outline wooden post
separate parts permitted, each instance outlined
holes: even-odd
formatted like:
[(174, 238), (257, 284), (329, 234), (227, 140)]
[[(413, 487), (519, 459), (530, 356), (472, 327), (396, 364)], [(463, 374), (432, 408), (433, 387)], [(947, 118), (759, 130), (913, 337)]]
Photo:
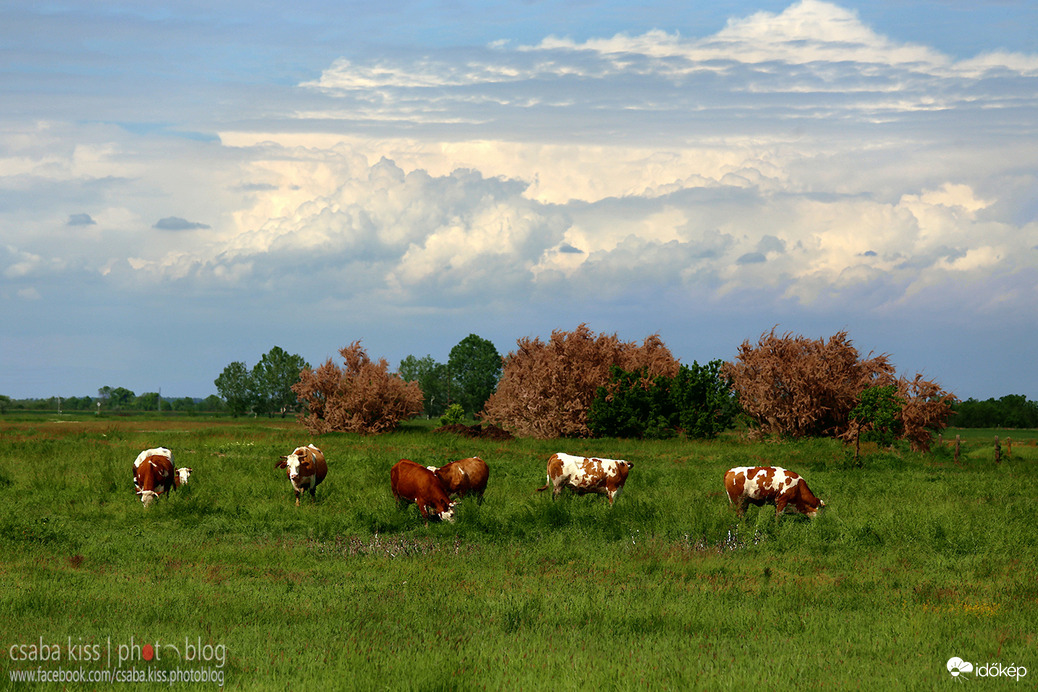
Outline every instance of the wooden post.
[(995, 444), (994, 448), (995, 454), (995, 462), (1000, 464), (1001, 460), (1001, 448), (997, 434), (995, 437)]
[(1011, 436), (1006, 438), (1007, 452), (1007, 458), (1010, 459), (1012, 458), (1012, 440)]
[(957, 434), (955, 438), (955, 443), (954, 460), (957, 464), (960, 460), (960, 448), (961, 436)]

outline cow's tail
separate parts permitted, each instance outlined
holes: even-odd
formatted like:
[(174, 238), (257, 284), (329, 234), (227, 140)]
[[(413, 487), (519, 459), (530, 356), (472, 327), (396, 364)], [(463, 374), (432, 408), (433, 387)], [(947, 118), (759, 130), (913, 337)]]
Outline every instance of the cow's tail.
[(538, 491), (536, 492), (541, 492), (549, 488), (550, 483), (546, 483), (545, 485), (541, 487), (536, 489)]

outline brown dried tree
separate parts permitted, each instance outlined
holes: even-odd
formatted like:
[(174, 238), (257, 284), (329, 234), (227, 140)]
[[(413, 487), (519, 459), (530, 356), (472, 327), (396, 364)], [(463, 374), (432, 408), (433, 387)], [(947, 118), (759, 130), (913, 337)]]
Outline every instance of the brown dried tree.
[(941, 430), (947, 426), (948, 420), (953, 413), (952, 406), (956, 399), (953, 394), (945, 391), (935, 382), (923, 379), (921, 374), (916, 374), (912, 381), (902, 377), (897, 381), (898, 393), (906, 402), (901, 411), (901, 418), (904, 428), (903, 438), (909, 441), (911, 449), (918, 451), (928, 451), (932, 442), (932, 431)]
[(641, 345), (622, 341), (615, 335), (597, 335), (582, 323), (574, 332), (555, 330), (547, 343), (539, 338), (524, 337), (517, 341), (517, 350), (506, 355), (501, 379), (497, 389), (487, 402), (481, 416), (485, 421), (501, 426), (516, 435), (544, 439), (563, 437), (588, 437), (591, 433), (587, 424), (587, 413), (598, 387), (609, 384), (611, 366), (615, 365), (629, 371), (646, 366), (649, 377), (675, 376), (680, 366), (658, 336), (650, 334)]
[(783, 434), (795, 437), (812, 436), (838, 436), (846, 430), (849, 413), (855, 405), (858, 394), (867, 387), (894, 383), (894, 369), (885, 354), (861, 359), (844, 330), (826, 340), (814, 340), (788, 333), (777, 337), (774, 329), (762, 335), (755, 346), (743, 341), (736, 360), (725, 364), (724, 372), (730, 379), (739, 396), (740, 405), (764, 434)]
[(909, 440), (914, 449), (928, 449), (931, 431), (942, 429), (952, 412), (950, 405), (954, 397), (918, 374), (911, 380), (895, 378), (895, 369), (885, 354), (861, 358), (844, 330), (827, 339), (814, 340), (788, 333), (777, 337), (774, 329), (761, 335), (756, 346), (744, 341), (734, 362), (725, 363), (723, 370), (732, 382), (744, 411), (755, 423), (760, 433), (795, 436), (827, 436), (853, 439), (856, 432), (849, 416), (861, 392), (870, 387), (896, 385), (898, 396), (905, 400), (900, 416), (904, 429), (903, 438)]
[(300, 415), (300, 419), (312, 435), (333, 431), (372, 433), (384, 432), (396, 428), (400, 421), (410, 418), (423, 411), (423, 398), (418, 382), (406, 382), (398, 376), (390, 373), (387, 361), (381, 358), (377, 363), (371, 360), (357, 341), (339, 351), (344, 361), (344, 368), (340, 369), (331, 359), (315, 370), (305, 369), (300, 373), (300, 381), (291, 388), (305, 407), (305, 413)]

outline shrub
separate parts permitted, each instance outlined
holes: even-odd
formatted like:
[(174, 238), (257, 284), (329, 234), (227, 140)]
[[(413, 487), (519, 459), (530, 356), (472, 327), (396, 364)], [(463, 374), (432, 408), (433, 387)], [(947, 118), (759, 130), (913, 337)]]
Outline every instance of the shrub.
[(747, 341), (740, 346), (736, 361), (724, 364), (724, 373), (731, 381), (743, 410), (764, 434), (781, 434), (796, 437), (813, 436), (838, 436), (846, 431), (848, 416), (860, 392), (873, 385), (892, 384), (895, 371), (885, 354), (862, 359), (843, 330), (826, 341), (788, 334), (778, 337), (773, 327), (770, 333), (763, 334), (755, 347)]
[(900, 413), (900, 420), (903, 427), (902, 438), (908, 440), (913, 451), (929, 451), (932, 442), (934, 432), (944, 429), (953, 412), (952, 405), (955, 401), (954, 394), (945, 391), (935, 382), (923, 379), (919, 373), (911, 381), (903, 377), (898, 380), (897, 387), (898, 396), (905, 401)]
[(885, 354), (861, 359), (844, 330), (827, 340), (814, 340), (788, 334), (778, 337), (773, 329), (761, 336), (755, 348), (748, 341), (741, 344), (736, 361), (725, 363), (723, 372), (731, 381), (743, 410), (762, 433), (788, 435), (793, 437), (824, 436), (853, 440), (865, 420), (853, 421), (851, 413), (860, 403), (859, 397), (868, 389), (893, 387), (901, 404), (897, 417), (901, 439), (907, 439), (914, 451), (928, 450), (933, 432), (946, 427), (954, 396), (918, 374), (913, 379), (895, 378), (894, 368)]
[(675, 435), (680, 431), (690, 438), (711, 438), (732, 426), (739, 409), (729, 383), (721, 373), (722, 361), (714, 361), (704, 367), (695, 362), (690, 366), (682, 365), (674, 377), (659, 376), (649, 379), (646, 367), (632, 373), (613, 366), (611, 383), (598, 388), (588, 414), (588, 424), (595, 436), (602, 436), (664, 439)]
[(291, 387), (307, 411), (299, 417), (312, 435), (334, 431), (368, 433), (384, 432), (396, 428), (399, 422), (421, 413), (423, 409), (422, 391), (416, 382), (406, 382), (398, 376), (390, 374), (386, 359), (372, 362), (358, 341), (338, 351), (344, 360), (344, 369), (340, 369), (330, 359), (316, 370), (305, 368), (300, 374), (300, 381)]
[(857, 404), (849, 414), (850, 422), (849, 431), (854, 437), (856, 442), (861, 439), (888, 447), (901, 436), (905, 427), (899, 416), (906, 401), (897, 395), (897, 388), (894, 384), (867, 388), (858, 394)]
[(674, 376), (680, 367), (657, 334), (647, 337), (641, 345), (622, 341), (615, 335), (595, 335), (584, 323), (572, 332), (554, 331), (547, 343), (535, 337), (518, 339), (517, 350), (506, 355), (500, 384), (485, 406), (481, 417), (518, 435), (544, 439), (563, 437), (587, 437), (592, 434), (588, 426), (588, 411), (598, 388), (609, 384), (611, 368), (615, 366), (627, 371), (645, 370), (647, 377), (654, 378), (660, 375)]
[(458, 424), (462, 423), (465, 413), (464, 408), (459, 404), (455, 403), (450, 405), (446, 410), (444, 414), (440, 419), (440, 425), (443, 426)]

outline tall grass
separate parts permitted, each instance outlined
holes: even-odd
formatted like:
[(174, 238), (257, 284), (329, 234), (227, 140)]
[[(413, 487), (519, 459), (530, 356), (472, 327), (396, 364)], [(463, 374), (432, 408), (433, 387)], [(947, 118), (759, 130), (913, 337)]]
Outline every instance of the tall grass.
[[(464, 689), (838, 687), (928, 689), (951, 680), (943, 664), (951, 657), (1038, 667), (1035, 642), (1038, 608), (1034, 460), (1017, 453), (997, 465), (977, 447), (955, 465), (946, 449), (925, 456), (901, 450), (875, 452), (858, 461), (835, 442), (751, 443), (737, 436), (712, 442), (591, 440), (491, 442), (433, 433), (423, 424), (378, 437), (332, 434), (313, 440), (291, 421), (179, 421), (175, 429), (136, 419), (52, 423), (33, 419), (0, 423), (0, 544), (4, 585), (0, 590), (0, 641), (5, 648), (34, 641), (108, 642), (197, 640), (226, 647), (226, 685), (244, 688)], [(414, 507), (399, 510), (388, 492), (388, 470), (400, 457), (435, 465), (474, 454), (486, 459), (492, 471), (484, 504), (464, 500), (456, 524), (424, 524)], [(829, 507), (817, 520), (753, 509), (738, 522), (721, 488), (724, 469), (750, 463), (778, 464), (800, 472)], [(554, 450), (630, 459), (635, 468), (613, 508), (602, 497), (541, 494), (546, 459)], [(179, 465), (195, 469), (190, 483), (145, 511), (132, 492), (130, 464), (141, 448), (170, 445)], [(329, 459), (329, 478), (298, 509), (284, 472), (273, 467), (279, 455), (314, 440)], [(23, 666), (3, 654), (5, 671)], [(164, 670), (176, 660), (146, 662)]]

